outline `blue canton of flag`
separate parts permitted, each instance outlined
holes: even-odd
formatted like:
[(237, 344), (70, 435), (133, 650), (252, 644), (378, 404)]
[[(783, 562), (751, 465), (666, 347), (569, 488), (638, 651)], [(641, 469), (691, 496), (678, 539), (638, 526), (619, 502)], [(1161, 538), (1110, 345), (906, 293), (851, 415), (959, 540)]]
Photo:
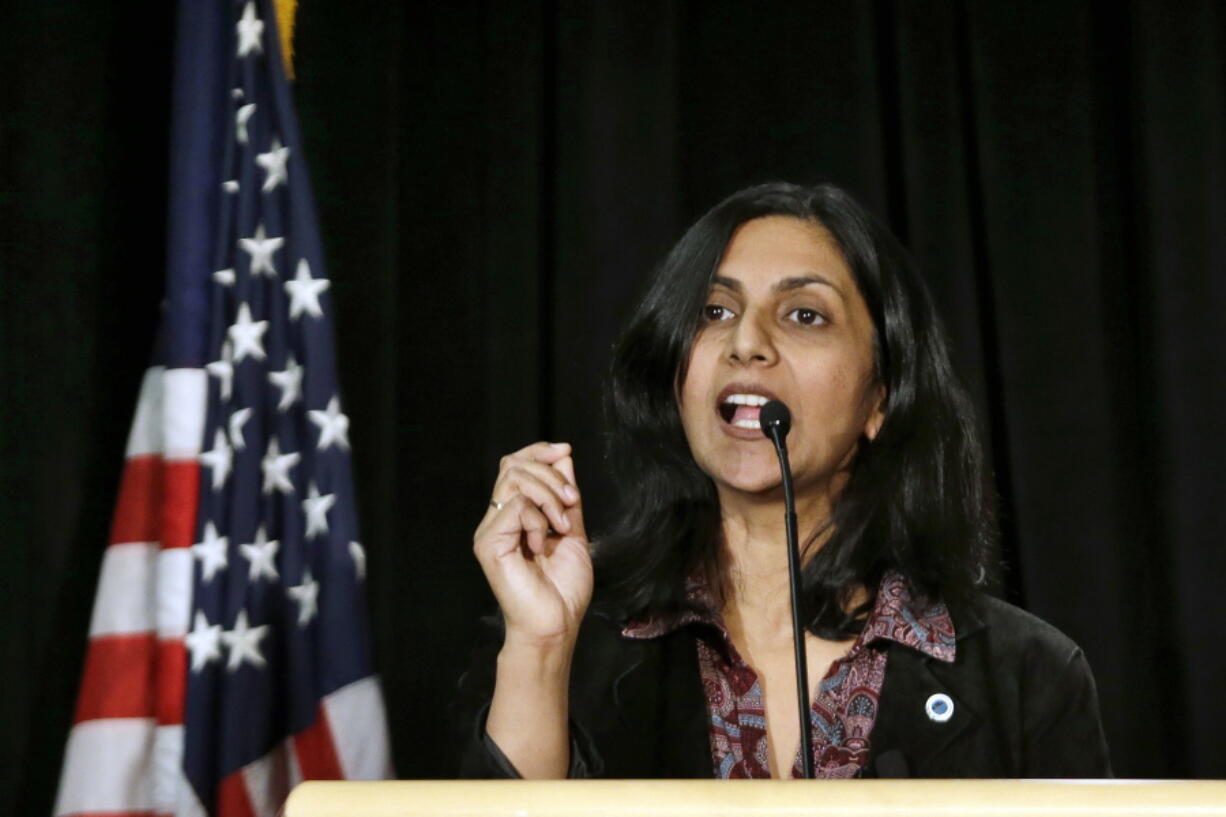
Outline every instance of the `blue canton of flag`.
[(205, 809), (220, 816), (276, 813), (290, 785), (303, 778), (385, 777), (389, 770), (382, 705), (369, 654), (364, 594), (365, 554), (358, 540), (347, 421), (338, 393), (327, 278), (299, 133), (269, 4), (239, 1), (226, 29), (224, 110), (229, 111), (221, 148), (221, 175), (211, 182), (219, 193), (208, 306), (208, 408), (205, 419), (191, 625), (186, 641), (190, 656), (185, 717), (184, 761), (186, 775)]

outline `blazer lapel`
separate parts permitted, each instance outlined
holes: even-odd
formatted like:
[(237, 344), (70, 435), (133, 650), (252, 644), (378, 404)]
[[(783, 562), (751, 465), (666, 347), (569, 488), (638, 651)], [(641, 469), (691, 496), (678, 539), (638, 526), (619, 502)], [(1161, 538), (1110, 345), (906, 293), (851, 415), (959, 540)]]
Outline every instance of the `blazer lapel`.
[(713, 775), (706, 695), (699, 671), (696, 646), (692, 632), (687, 628), (668, 636), (662, 650), (665, 664), (663, 679), (667, 692), (664, 710), (665, 730), (665, 744), (662, 751), (661, 776), (676, 778), (705, 778)]
[(693, 636), (687, 627), (656, 638), (640, 640), (621, 637), (618, 628), (608, 627), (598, 647), (575, 659), (584, 661), (584, 670), (572, 673), (572, 677), (603, 678), (605, 683), (577, 689), (572, 686), (572, 712), (600, 744), (608, 775), (622, 777), (703, 778), (712, 775), (704, 693), (699, 676)]
[(958, 674), (946, 671), (952, 666), (905, 648), (897, 648), (890, 656), (885, 684), (882, 691), (882, 709), (879, 717), (893, 716), (902, 734), (912, 735), (911, 748), (930, 758), (938, 756), (980, 717), (970, 697), (960, 687)]
[[(971, 612), (964, 611), (956, 620), (957, 656), (954, 662), (944, 662), (902, 645), (891, 644), (885, 679), (881, 694), (881, 708), (872, 734), (873, 756), (883, 761), (885, 755), (900, 752), (908, 759), (901, 767), (919, 776), (942, 756), (958, 748), (962, 739), (981, 723), (986, 711), (982, 690), (967, 674), (965, 642), (978, 637), (984, 626), (981, 620)], [(879, 776), (886, 776), (885, 769), (878, 769)]]
[(697, 667), (697, 655), (692, 634), (686, 627), (677, 631), (639, 644), (636, 659), (625, 664), (625, 669), (613, 681), (612, 695), (624, 726), (630, 734), (638, 734), (637, 759), (650, 765), (640, 776), (674, 778), (704, 778), (712, 775), (705, 695)]

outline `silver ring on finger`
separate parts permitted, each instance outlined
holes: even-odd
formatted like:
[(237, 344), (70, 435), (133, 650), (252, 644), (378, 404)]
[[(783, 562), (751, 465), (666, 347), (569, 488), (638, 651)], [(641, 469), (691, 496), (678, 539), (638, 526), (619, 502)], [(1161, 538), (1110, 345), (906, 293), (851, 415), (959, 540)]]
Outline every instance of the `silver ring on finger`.
[(505, 503), (497, 501), (496, 499), (491, 498), (489, 505), (497, 511), (501, 511), (505, 505)]

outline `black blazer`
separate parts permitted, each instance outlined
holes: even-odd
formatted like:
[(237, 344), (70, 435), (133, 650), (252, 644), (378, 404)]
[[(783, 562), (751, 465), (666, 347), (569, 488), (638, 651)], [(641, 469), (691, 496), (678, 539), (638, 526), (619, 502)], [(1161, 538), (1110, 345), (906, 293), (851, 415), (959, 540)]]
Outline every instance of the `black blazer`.
[[(1111, 776), (1093, 678), (1081, 649), (1059, 631), (1024, 611), (984, 595), (968, 605), (949, 605), (956, 632), (956, 661), (947, 664), (894, 642), (886, 642), (889, 658), (864, 777), (989, 778), (1047, 777), (1095, 778)], [(571, 777), (648, 778), (700, 778), (713, 776), (707, 725), (707, 710), (699, 675), (693, 631), (687, 627), (649, 641), (623, 638), (620, 625), (593, 611), (584, 621), (576, 648), (571, 677)], [(496, 656), (502, 642), (500, 624), (493, 622), (490, 642), (476, 651), (471, 669), (460, 680), (454, 720), (462, 731), (461, 777), (515, 777), (517, 772), (483, 731), (492, 691)], [(934, 722), (926, 712), (926, 701), (935, 693), (946, 693), (954, 702), (954, 714), (945, 722)]]

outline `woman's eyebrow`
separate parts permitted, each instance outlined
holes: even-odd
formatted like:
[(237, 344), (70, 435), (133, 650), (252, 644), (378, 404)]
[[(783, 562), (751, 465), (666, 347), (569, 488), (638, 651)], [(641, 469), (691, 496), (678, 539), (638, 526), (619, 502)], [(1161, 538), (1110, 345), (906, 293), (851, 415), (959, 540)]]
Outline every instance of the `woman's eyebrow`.
[[(800, 290), (814, 282), (821, 286), (830, 287), (841, 299), (842, 291), (830, 279), (819, 275), (815, 274), (792, 276), (776, 282), (771, 288), (771, 292), (790, 292), (794, 290)], [(724, 287), (738, 294), (744, 292), (745, 288), (737, 278), (731, 278), (717, 274), (711, 281), (712, 285)]]
[[(813, 284), (826, 286), (832, 289), (841, 296), (843, 294), (840, 288), (828, 279), (817, 274), (788, 277), (777, 282), (771, 287), (775, 293), (791, 291)], [(742, 284), (738, 279), (721, 276), (715, 276), (712, 284), (722, 286), (738, 294), (742, 293), (744, 288)]]
[(842, 297), (842, 292), (838, 286), (825, 277), (815, 274), (791, 277), (780, 280), (772, 286), (772, 290), (776, 292), (792, 291), (813, 284), (826, 286), (832, 289)]

